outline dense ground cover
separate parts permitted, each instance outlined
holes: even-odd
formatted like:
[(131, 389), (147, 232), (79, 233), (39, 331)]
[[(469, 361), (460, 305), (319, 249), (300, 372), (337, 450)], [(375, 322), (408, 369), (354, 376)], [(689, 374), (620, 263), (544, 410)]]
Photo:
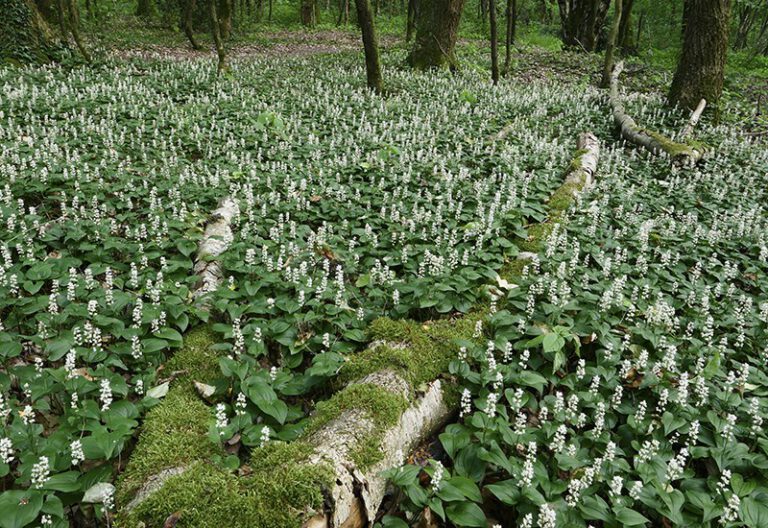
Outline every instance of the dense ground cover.
[[(83, 523), (112, 506), (112, 498), (82, 496), (98, 482), (110, 482), (123, 469), (145, 412), (163, 398), (178, 363), (165, 367), (191, 327), (209, 323), (222, 358), (209, 411), (212, 442), (236, 439), (242, 450), (222, 463), (234, 470), (255, 446), (299, 437), (316, 400), (325, 399), (337, 373), (370, 340), (369, 325), (382, 316), (420, 320), (457, 317), (479, 305), (491, 307), (475, 338), (453, 344), (466, 347), (450, 368), (464, 394), (462, 417), (441, 438), (449, 457), (430, 465), (431, 481), (419, 486), (417, 467), (392, 473), (417, 513), (426, 505), (460, 526), (482, 526), (486, 515), (508, 527), (537, 522), (539, 526), (634, 525), (650, 522), (694, 526), (725, 516), (726, 525), (764, 526), (768, 520), (764, 432), (766, 293), (766, 154), (726, 126), (705, 128), (703, 138), (719, 149), (699, 170), (674, 172), (664, 160), (650, 160), (613, 142), (603, 95), (578, 76), (529, 75), (494, 88), (472, 67), (455, 76), (401, 71), (402, 52), (388, 58), (389, 92), (383, 99), (363, 91), (358, 57), (243, 59), (230, 77), (216, 81), (209, 60), (161, 61), (129, 60), (92, 69), (48, 67), (0, 70), (1, 215), (0, 326), (0, 456), (0, 526)], [(210, 297), (210, 313), (191, 300), (193, 256), (207, 215), (225, 195), (235, 197), (240, 207), (233, 243), (222, 259), (226, 280)], [(561, 227), (536, 228), (539, 240), (527, 240), (526, 226), (550, 219), (547, 199), (560, 184), (581, 130), (594, 130), (606, 144), (597, 185), (561, 217)], [(653, 95), (631, 97), (628, 105), (639, 122), (661, 131), (676, 122)], [(519, 248), (540, 253), (528, 266), (511, 266)], [(498, 271), (520, 287), (499, 289)], [(503, 141), (492, 137), (507, 126)]]

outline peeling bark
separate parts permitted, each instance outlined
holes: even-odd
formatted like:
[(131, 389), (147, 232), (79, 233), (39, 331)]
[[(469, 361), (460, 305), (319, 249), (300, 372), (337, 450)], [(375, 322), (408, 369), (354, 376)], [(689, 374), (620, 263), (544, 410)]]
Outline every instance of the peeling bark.
[(578, 149), (582, 154), (577, 157), (565, 177), (565, 183), (579, 185), (585, 188), (590, 186), (593, 182), (599, 160), (600, 146), (599, 141), (595, 135), (591, 132), (585, 132), (580, 135), (577, 145)]
[(237, 202), (231, 197), (226, 197), (220, 203), (218, 208), (212, 213), (205, 230), (203, 238), (199, 244), (194, 268), (194, 272), (199, 278), (198, 284), (192, 295), (196, 298), (216, 289), (224, 279), (220, 264), (216, 259), (228, 249), (234, 238), (231, 228), (231, 223), (239, 214), (239, 208)]
[[(379, 474), (386, 469), (401, 465), (403, 455), (414, 449), (424, 438), (428, 438), (447, 422), (454, 411), (444, 403), (444, 390), (441, 380), (434, 380), (412, 403), (401, 416), (397, 424), (384, 432), (380, 447), (382, 459), (370, 468), (359, 469), (350, 456), (353, 449), (359, 442), (374, 433), (374, 423), (363, 411), (356, 409), (346, 411), (311, 436), (309, 441), (316, 446), (315, 454), (310, 458), (312, 464), (330, 464), (336, 476), (335, 485), (327, 493), (329, 505), (328, 511), (317, 515), (304, 523), (304, 528), (345, 528), (355, 526), (367, 526), (372, 523), (384, 497), (387, 481)], [(412, 389), (406, 380), (392, 370), (387, 369), (366, 376), (352, 384), (371, 384), (407, 398)]]
[(610, 94), (609, 98), (615, 124), (620, 130), (622, 136), (630, 142), (647, 150), (654, 154), (666, 154), (672, 159), (673, 163), (685, 166), (693, 166), (701, 160), (706, 151), (701, 147), (676, 142), (659, 134), (641, 129), (636, 123), (632, 117), (627, 114), (619, 96), (618, 79), (623, 69), (623, 62), (619, 62), (615, 67), (611, 77)]

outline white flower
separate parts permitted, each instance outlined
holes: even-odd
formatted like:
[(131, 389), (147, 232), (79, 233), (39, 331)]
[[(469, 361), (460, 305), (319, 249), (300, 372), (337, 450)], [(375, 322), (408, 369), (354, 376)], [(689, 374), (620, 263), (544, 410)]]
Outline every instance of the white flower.
[(440, 488), (442, 482), (444, 471), (444, 467), (442, 463), (438, 461), (434, 461), (434, 471), (431, 483), (432, 491), (436, 493)]
[(31, 473), (31, 482), (33, 487), (38, 489), (45, 485), (45, 483), (50, 479), (50, 471), (49, 460), (46, 456), (41, 456), (36, 464), (33, 465)]
[(0, 461), (6, 464), (10, 464), (14, 457), (13, 450), (13, 446), (12, 442), (10, 438), (0, 438)]
[(226, 406), (222, 403), (216, 404), (216, 410), (215, 414), (216, 418), (216, 428), (219, 429), (219, 434), (224, 436), (225, 432), (224, 430), (228, 425), (228, 419), (226, 413)]
[(113, 397), (112, 392), (111, 385), (108, 379), (105, 378), (100, 381), (100, 400), (102, 404), (101, 409), (102, 412), (106, 412), (110, 407), (113, 401)]
[(71, 442), (70, 446), (72, 465), (77, 465), (81, 462), (85, 460), (81, 441), (78, 439)]
[(271, 432), (270, 428), (268, 426), (264, 426), (261, 430), (260, 443), (260, 447), (264, 447), (269, 441), (270, 440)]

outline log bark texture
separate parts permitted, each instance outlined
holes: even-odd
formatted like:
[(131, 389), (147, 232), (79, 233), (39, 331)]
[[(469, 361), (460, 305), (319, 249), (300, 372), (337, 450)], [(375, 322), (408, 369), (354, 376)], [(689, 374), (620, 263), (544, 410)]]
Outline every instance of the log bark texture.
[(585, 132), (580, 135), (577, 144), (577, 149), (581, 154), (576, 157), (565, 178), (565, 184), (575, 184), (583, 187), (582, 189), (592, 185), (596, 173), (599, 160), (600, 150), (600, 144), (598, 138), (591, 132)]
[(232, 222), (239, 214), (239, 208), (237, 202), (232, 197), (226, 197), (220, 203), (217, 209), (212, 213), (206, 226), (203, 238), (199, 243), (194, 270), (195, 274), (199, 277), (198, 284), (193, 293), (194, 297), (199, 297), (217, 288), (223, 280), (223, 275), (220, 264), (216, 259), (228, 249), (234, 238), (231, 227)]
[(648, 131), (639, 127), (632, 117), (627, 114), (619, 94), (619, 77), (623, 69), (623, 62), (619, 62), (615, 67), (611, 77), (610, 95), (609, 99), (615, 124), (620, 130), (621, 136), (630, 142), (646, 149), (655, 154), (666, 154), (672, 159), (673, 163), (685, 166), (693, 166), (701, 160), (705, 152), (702, 147), (676, 142), (660, 134)]

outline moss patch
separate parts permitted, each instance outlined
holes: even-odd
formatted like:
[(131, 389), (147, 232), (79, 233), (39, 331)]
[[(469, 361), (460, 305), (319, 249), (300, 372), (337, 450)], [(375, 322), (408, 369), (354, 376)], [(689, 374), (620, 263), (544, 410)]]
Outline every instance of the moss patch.
[(543, 243), (548, 237), (554, 228), (554, 224), (550, 222), (544, 222), (546, 223), (535, 224), (527, 227), (528, 238), (518, 243), (519, 249), (523, 251), (538, 253), (541, 248)]
[(239, 476), (203, 462), (196, 462), (183, 474), (169, 478), (161, 490), (152, 495), (126, 516), (118, 520), (116, 526), (123, 528), (135, 528), (141, 521), (148, 527), (162, 526), (166, 518), (174, 512), (179, 512), (178, 528), (299, 528), (314, 510), (321, 511), (324, 499), (322, 490), (331, 485), (333, 478), (330, 467), (304, 464), (311, 447), (297, 442), (292, 444), (274, 443), (253, 453), (253, 473), (246, 476)]
[(447, 371), (449, 362), (456, 357), (459, 347), (456, 340), (471, 340), (474, 329), (475, 321), (484, 317), (483, 313), (473, 312), (457, 319), (446, 319), (423, 323), (406, 320), (394, 320), (387, 318), (380, 318), (372, 322), (368, 329), (369, 336), (373, 342), (379, 340), (389, 343), (403, 343), (402, 349), (384, 345), (368, 349), (349, 358), (339, 374), (339, 382), (346, 383), (385, 368), (394, 368), (413, 388), (418, 388), (421, 384), (434, 380)]
[(184, 345), (166, 366), (166, 372), (186, 370), (187, 374), (177, 377), (165, 398), (145, 416), (138, 444), (132, 455), (125, 471), (121, 476), (117, 486), (117, 504), (126, 504), (148, 478), (164, 469), (185, 465), (200, 460), (206, 460), (222, 452), (221, 448), (211, 442), (207, 437), (208, 426), (212, 419), (211, 409), (198, 398), (192, 385), (191, 380), (211, 381), (218, 372), (217, 354), (210, 348), (215, 342), (212, 332), (204, 327), (192, 331), (185, 337)]
[(548, 206), (550, 210), (550, 214), (553, 212), (562, 212), (568, 209), (573, 202), (575, 201), (574, 194), (580, 192), (583, 188), (583, 183), (566, 183), (561, 186), (553, 193), (548, 201)]

